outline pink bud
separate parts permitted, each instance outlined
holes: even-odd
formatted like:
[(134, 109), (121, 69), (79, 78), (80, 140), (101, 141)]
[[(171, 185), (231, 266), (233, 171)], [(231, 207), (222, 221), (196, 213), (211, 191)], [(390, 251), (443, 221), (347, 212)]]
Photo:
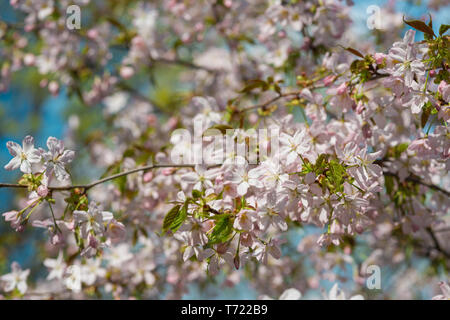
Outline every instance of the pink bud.
[(152, 114), (153, 115), (149, 115), (147, 118), (148, 125), (152, 126), (156, 125), (156, 124), (158, 120), (156, 116)]
[(99, 38), (98, 37), (99, 35), (98, 30), (94, 29), (91, 29), (87, 31), (87, 34), (88, 38), (93, 39)]
[(361, 114), (364, 111), (365, 107), (364, 103), (361, 101), (359, 101), (356, 108), (356, 112), (357, 114)]
[(345, 82), (341, 84), (337, 89), (337, 94), (341, 95), (345, 93), (346, 93), (347, 89), (347, 85)]
[(172, 175), (172, 173), (177, 169), (173, 168), (165, 168), (162, 170), (162, 174), (166, 176)]
[(381, 53), (375, 53), (373, 57), (374, 57), (376, 63), (379, 64), (381, 64), (385, 61), (384, 60), (387, 56), (385, 54)]
[(430, 70), (429, 75), (432, 77), (436, 76), (436, 71), (434, 70)]
[(252, 124), (256, 124), (258, 120), (259, 117), (258, 116), (256, 113), (251, 113), (248, 118), (249, 122)]
[(233, 258), (235, 259), (233, 260), (235, 268), (238, 270), (240, 266), (240, 260), (239, 255), (237, 255)]
[(47, 87), (48, 83), (48, 80), (46, 79), (42, 79), (39, 84), (41, 88), (43, 88)]
[(4, 217), (5, 221), (12, 221), (17, 219), (18, 211), (13, 210), (13, 211), (6, 212), (1, 215)]
[(286, 33), (284, 30), (282, 30), (278, 32), (278, 37), (283, 38), (285, 38), (287, 34)]
[(47, 187), (43, 185), (42, 185), (38, 187), (37, 192), (38, 195), (43, 198), (47, 196), (49, 191)]
[(53, 95), (55, 96), (58, 95), (59, 91), (59, 84), (55, 81), (51, 81), (48, 86), (49, 92)]
[(323, 80), (324, 85), (327, 86), (331, 85), (335, 79), (335, 76), (334, 75), (330, 75), (326, 77)]
[(120, 76), (125, 79), (129, 79), (133, 76), (135, 72), (133, 67), (127, 66), (122, 66), (120, 69)]
[(150, 171), (146, 173), (145, 173), (143, 177), (143, 181), (146, 183), (150, 182), (153, 178), (153, 173), (154, 172)]
[(57, 245), (62, 243), (63, 242), (63, 238), (61, 234), (59, 233), (54, 234), (51, 238), (51, 244), (53, 245)]
[(28, 53), (24, 56), (23, 61), (24, 59), (24, 64), (27, 66), (32, 66), (34, 65), (36, 60), (34, 55), (30, 53)]

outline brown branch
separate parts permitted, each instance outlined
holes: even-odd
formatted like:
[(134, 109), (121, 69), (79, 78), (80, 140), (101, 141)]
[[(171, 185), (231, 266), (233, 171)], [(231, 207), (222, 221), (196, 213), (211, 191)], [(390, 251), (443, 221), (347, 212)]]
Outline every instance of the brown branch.
[[(75, 189), (82, 189), (87, 190), (100, 184), (122, 177), (133, 173), (159, 168), (172, 168), (170, 167), (179, 168), (192, 168), (196, 165), (190, 164), (153, 164), (126, 171), (103, 178), (92, 182), (88, 184), (73, 185), (69, 186), (55, 187), (49, 187), (48, 189), (52, 191), (65, 191)], [(0, 183), (0, 188), (27, 188), (27, 185), (16, 184), (4, 183)]]
[[(448, 196), (450, 196), (450, 192), (438, 186), (431, 184), (425, 182), (419, 179), (412, 177), (408, 177), (404, 180), (411, 182), (425, 186), (436, 191), (442, 192), (444, 194)], [(399, 176), (396, 174), (389, 172), (383, 172), (384, 175), (395, 177), (399, 179)]]
[(259, 109), (259, 108), (263, 109), (267, 107), (271, 104), (282, 98), (293, 96), (297, 96), (301, 93), (299, 92), (292, 92), (288, 93), (280, 94), (279, 95), (261, 104), (250, 106), (246, 108), (241, 109), (239, 112), (244, 112), (255, 109)]
[(435, 249), (443, 254), (445, 257), (450, 258), (450, 253), (446, 252), (442, 246), (440, 245), (439, 241), (436, 236), (431, 227), (427, 227), (429, 228), (426, 228), (427, 233), (429, 234), (433, 242), (434, 246)]

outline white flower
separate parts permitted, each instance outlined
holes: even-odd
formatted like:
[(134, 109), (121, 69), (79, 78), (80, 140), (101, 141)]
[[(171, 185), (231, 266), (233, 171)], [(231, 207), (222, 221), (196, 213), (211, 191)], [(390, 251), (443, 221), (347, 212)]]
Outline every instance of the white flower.
[(422, 61), (416, 59), (417, 50), (414, 45), (415, 30), (408, 30), (405, 35), (402, 42), (398, 42), (394, 43), (393, 48), (389, 52), (389, 57), (395, 61), (399, 61), (395, 66), (392, 75), (398, 77), (404, 77), (404, 79), (406, 86), (411, 87), (414, 80), (414, 75), (425, 75), (425, 66)]
[(437, 295), (432, 298), (434, 300), (450, 300), (450, 286), (446, 283), (442, 281), (439, 284), (440, 288), (442, 292), (442, 295)]
[(292, 164), (295, 160), (299, 158), (299, 155), (303, 155), (310, 149), (309, 140), (306, 130), (302, 130), (295, 132), (293, 137), (283, 132), (280, 137), (280, 141), (283, 146), (280, 150), (281, 155), (286, 155), (286, 165)]
[[(298, 290), (294, 288), (290, 288), (286, 290), (280, 295), (280, 296), (278, 300), (300, 300), (302, 296), (301, 292)], [(262, 300), (274, 300), (274, 299), (266, 295), (264, 295), (259, 298)]]
[(129, 246), (125, 243), (123, 243), (119, 245), (114, 247), (111, 247), (108, 252), (106, 258), (110, 267), (115, 267), (120, 268), (123, 263), (128, 261), (132, 259), (133, 255), (130, 251), (130, 250)]
[(67, 288), (75, 292), (80, 292), (81, 290), (81, 269), (79, 265), (72, 265), (67, 268), (66, 273), (68, 275), (64, 282)]
[(283, 171), (283, 169), (277, 159), (268, 159), (262, 163), (259, 167), (253, 169), (262, 180), (266, 188), (272, 189), (284, 184), (289, 179), (289, 175)]
[(204, 166), (196, 165), (194, 172), (190, 172), (185, 174), (181, 177), (182, 181), (186, 182), (190, 184), (194, 184), (194, 189), (202, 191), (202, 186), (204, 186), (207, 188), (213, 188), (213, 183), (210, 181), (218, 175), (218, 169), (213, 169), (207, 170)]
[(10, 153), (14, 157), (4, 168), (7, 170), (14, 170), (20, 167), (20, 170), (24, 173), (32, 173), (31, 167), (33, 163), (37, 163), (42, 159), (38, 150), (34, 148), (34, 137), (27, 135), (23, 140), (23, 147), (16, 143), (11, 141), (7, 142), (7, 147)]
[(62, 279), (67, 265), (64, 261), (63, 257), (63, 253), (64, 252), (60, 251), (57, 258), (55, 259), (50, 259), (48, 258), (44, 260), (44, 264), (47, 268), (51, 269), (50, 272), (47, 277), (47, 280), (58, 279)]
[(53, 137), (49, 137), (47, 141), (48, 152), (41, 151), (43, 157), (45, 161), (46, 168), (46, 173), (49, 178), (54, 171), (57, 180), (64, 181), (70, 178), (68, 173), (64, 167), (73, 161), (75, 155), (74, 151), (68, 150), (64, 150), (64, 145), (62, 141), (57, 139)]
[(242, 166), (237, 166), (233, 171), (231, 175), (227, 181), (237, 185), (237, 189), (238, 195), (242, 196), (246, 195), (249, 187), (252, 186), (259, 188), (263, 187), (262, 181), (259, 181), (259, 176), (258, 171), (254, 170), (247, 171), (247, 164)]
[(87, 285), (93, 285), (98, 277), (103, 278), (101, 277), (105, 277), (106, 273), (105, 269), (101, 268), (101, 260), (99, 259), (88, 259), (86, 263), (86, 264), (81, 266), (81, 281)]
[(113, 214), (111, 212), (103, 211), (100, 208), (96, 203), (90, 203), (87, 211), (74, 211), (74, 219), (75, 225), (80, 227), (82, 236), (85, 240), (87, 237), (89, 232), (92, 231), (96, 234), (102, 235), (106, 230), (106, 224), (113, 218)]
[[(344, 292), (340, 289), (338, 284), (336, 283), (331, 289), (328, 294), (328, 299), (331, 300), (346, 300), (346, 296)], [(350, 297), (350, 300), (364, 300), (364, 297), (361, 295), (357, 295)]]
[(0, 279), (1, 281), (6, 283), (4, 289), (6, 292), (10, 292), (17, 288), (21, 294), (25, 294), (27, 290), (27, 285), (26, 281), (30, 271), (30, 269), (22, 270), (20, 266), (17, 262), (13, 262), (11, 266), (11, 273), (1, 276)]

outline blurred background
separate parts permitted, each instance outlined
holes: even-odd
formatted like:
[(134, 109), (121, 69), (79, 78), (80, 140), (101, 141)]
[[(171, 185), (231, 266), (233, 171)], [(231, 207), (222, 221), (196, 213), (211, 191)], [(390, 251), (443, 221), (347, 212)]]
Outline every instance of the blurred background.
[[(77, 152), (77, 160), (72, 170), (73, 175), (80, 178), (76, 182), (85, 182), (96, 178), (102, 174), (101, 170), (90, 164), (88, 156), (83, 153), (83, 143), (89, 140), (91, 136), (101, 134), (107, 124), (103, 123), (103, 103), (90, 107), (83, 106), (77, 98), (68, 96), (65, 88), (61, 88), (57, 96), (53, 96), (39, 85), (40, 79), (35, 68), (29, 68), (14, 74), (11, 85), (6, 92), (0, 92), (0, 166), (0, 182), (17, 182), (18, 172), (8, 172), (2, 168), (11, 158), (5, 145), (7, 141), (12, 140), (20, 143), (25, 135), (34, 135), (37, 146), (44, 146), (48, 136), (52, 136), (63, 139), (67, 133), (70, 123), (76, 121), (79, 125), (73, 141), (77, 142), (71, 148)], [(25, 268), (31, 268), (31, 278), (44, 278), (48, 274), (41, 264), (44, 257), (41, 245), (47, 238), (42, 229), (28, 228), (22, 233), (15, 233), (3, 219), (0, 223), (0, 275), (8, 272), (11, 261), (17, 261)], [(175, 92), (190, 90), (187, 88), (174, 86), (177, 82), (180, 69), (176, 67), (166, 67), (163, 71), (155, 72), (156, 81), (146, 89), (152, 98), (162, 106), (173, 106), (174, 102), (171, 98)], [(245, 282), (241, 282), (236, 288), (198, 288), (194, 286), (184, 298), (191, 299), (203, 298), (234, 299), (256, 298), (257, 294)], [(367, 7), (374, 4), (382, 7), (390, 1), (365, 1), (358, 0), (352, 8), (352, 17), (356, 34), (369, 33), (366, 24), (368, 15), (366, 11)], [(426, 1), (396, 1), (396, 11), (404, 13), (406, 17), (422, 18), (428, 15)], [(8, 211), (15, 207), (15, 202), (21, 191), (5, 189), (0, 189), (0, 212)], [(19, 22), (24, 18), (13, 10), (8, 1), (0, 1), (0, 21)], [(450, 4), (436, 12), (431, 12), (435, 26), (447, 23), (450, 16)], [(400, 270), (383, 274), (383, 287), (388, 290), (390, 281)], [(429, 299), (433, 294), (432, 289), (426, 287), (418, 293), (418, 298)], [(298, 239), (310, 231), (306, 229), (291, 235), (294, 244)], [(426, 261), (418, 260), (414, 262), (417, 268), (425, 268)], [(119, 59), (123, 53), (113, 51), (114, 59)], [(329, 288), (331, 284), (323, 283), (324, 287)]]

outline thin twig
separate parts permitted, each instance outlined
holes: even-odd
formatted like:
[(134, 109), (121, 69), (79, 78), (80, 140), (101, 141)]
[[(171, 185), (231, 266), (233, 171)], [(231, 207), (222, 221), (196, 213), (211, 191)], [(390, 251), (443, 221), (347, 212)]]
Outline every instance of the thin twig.
[(434, 244), (435, 249), (443, 254), (445, 257), (450, 258), (450, 253), (446, 252), (442, 247), (439, 242), (435, 234), (431, 228), (429, 226), (426, 230), (430, 236)]
[[(404, 180), (411, 182), (422, 185), (434, 190), (439, 191), (443, 193), (448, 196), (450, 196), (450, 192), (438, 186), (431, 184), (429, 184), (419, 179), (412, 177), (408, 177)], [(383, 172), (383, 174), (387, 176), (391, 176), (399, 178), (398, 175), (390, 172)]]
[[(172, 168), (170, 167), (179, 168), (192, 168), (196, 166), (192, 164), (153, 164), (126, 171), (103, 178), (92, 182), (88, 184), (74, 185), (69, 186), (53, 187), (47, 188), (52, 191), (65, 191), (75, 189), (82, 189), (87, 190), (93, 187), (106, 182), (134, 173), (153, 169), (158, 168)], [(27, 185), (16, 184), (4, 183), (0, 183), (0, 188), (27, 188)]]
[(299, 92), (291, 92), (289, 93), (279, 94), (279, 95), (275, 97), (268, 101), (264, 102), (264, 103), (251, 106), (242, 109), (238, 112), (244, 112), (255, 109), (263, 109), (280, 99), (283, 98), (291, 96), (297, 96), (301, 93)]

